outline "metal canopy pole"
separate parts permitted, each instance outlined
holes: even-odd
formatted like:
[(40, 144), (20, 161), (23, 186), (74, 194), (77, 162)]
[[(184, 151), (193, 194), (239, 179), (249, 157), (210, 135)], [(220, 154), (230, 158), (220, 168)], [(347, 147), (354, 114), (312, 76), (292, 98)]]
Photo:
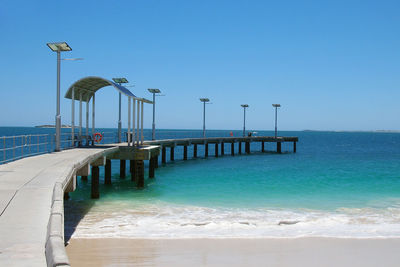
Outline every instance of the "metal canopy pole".
[(272, 104), (272, 105), (275, 109), (275, 138), (277, 138), (277, 109), (282, 106), (279, 104)]
[[(121, 97), (122, 95), (120, 91), (119, 94), (119, 112), (118, 129), (118, 143), (121, 143), (122, 137), (122, 130), (121, 113)], [(129, 145), (129, 142), (128, 143)]]
[(131, 134), (130, 136), (131, 130), (131, 99), (132, 98), (128, 97), (128, 123), (127, 140), (128, 146), (130, 146), (131, 138)]
[(136, 136), (137, 144), (139, 147), (139, 137), (140, 121), (140, 102), (138, 99), (137, 112), (137, 134)]
[(141, 104), (141, 145), (143, 145), (144, 138), (143, 131), (143, 111), (144, 101), (142, 101)]
[(277, 107), (275, 107), (275, 138), (277, 138)]
[(155, 93), (153, 93), (153, 115), (152, 130), (152, 140), (155, 140), (155, 103), (156, 105), (155, 98)]
[(79, 97), (79, 102), (80, 100), (79, 107), (79, 141), (81, 141), (82, 131), (82, 93), (80, 90)]
[(95, 128), (95, 95), (93, 92), (92, 103), (92, 138), (94, 138)]
[(205, 131), (205, 108), (206, 102), (203, 102), (203, 138), (207, 137), (206, 136)]
[(136, 130), (135, 125), (135, 112), (136, 104), (136, 100), (137, 99), (133, 98), (133, 102), (132, 117), (132, 144), (134, 147), (135, 143), (135, 139), (136, 133), (135, 135)]
[(71, 140), (72, 142), (71, 147), (74, 147), (74, 134), (75, 112), (75, 89), (73, 86), (72, 90), (71, 105)]
[(245, 137), (245, 133), (246, 117), (246, 108), (250, 107), (249, 106), (248, 104), (242, 104), (241, 107), (243, 107), (244, 111), (244, 115), (243, 130), (243, 137)]
[(246, 108), (244, 108), (244, 120), (243, 133), (243, 137), (245, 137), (245, 127), (246, 113)]
[(60, 151), (61, 147), (60, 141), (61, 129), (61, 124), (60, 105), (60, 62), (61, 60), (60, 55), (60, 51), (58, 48), (57, 53), (57, 97), (56, 115), (56, 151)]
[(89, 131), (89, 99), (87, 99), (86, 104), (86, 140), (88, 140), (87, 137), (88, 139)]

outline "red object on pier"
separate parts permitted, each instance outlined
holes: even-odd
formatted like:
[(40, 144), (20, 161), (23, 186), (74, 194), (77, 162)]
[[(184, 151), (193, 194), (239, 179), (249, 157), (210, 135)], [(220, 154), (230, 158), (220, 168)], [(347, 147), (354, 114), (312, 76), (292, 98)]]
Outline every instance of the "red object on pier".
[(93, 138), (96, 143), (102, 142), (101, 141), (103, 137), (101, 133), (95, 133)]

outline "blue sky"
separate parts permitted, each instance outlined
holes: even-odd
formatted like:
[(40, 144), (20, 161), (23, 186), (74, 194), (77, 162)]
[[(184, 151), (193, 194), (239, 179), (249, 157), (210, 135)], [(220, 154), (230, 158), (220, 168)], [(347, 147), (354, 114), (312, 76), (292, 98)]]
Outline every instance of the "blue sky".
[[(207, 106), (207, 129), (242, 129), (243, 111), (239, 104), (250, 104), (247, 114), (247, 129), (274, 129), (274, 112), (271, 103), (279, 103), (283, 105), (279, 112), (279, 129), (286, 130), (318, 129), (323, 130), (370, 130), (385, 129), (400, 130), (400, 26), (400, 1), (138, 1), (34, 1), (0, 0), (0, 54), (0, 126), (29, 126), (54, 123), (56, 90), (56, 54), (47, 49), (46, 42), (67, 41), (74, 51), (63, 53), (62, 57), (83, 57), (84, 61), (63, 61), (61, 69), (61, 91), (62, 97), (73, 82), (85, 76), (125, 77), (136, 86), (130, 88), (136, 95), (151, 98), (146, 88), (159, 88), (167, 95), (157, 99), (157, 128), (201, 129), (202, 125), (202, 106), (198, 98), (209, 97), (213, 104)], [(109, 86), (96, 95), (96, 125), (100, 127), (117, 127), (118, 94)], [(70, 101), (61, 98), (62, 123), (70, 124)], [(151, 128), (151, 105), (145, 108), (145, 128)], [(126, 127), (126, 100), (124, 99), (123, 122)]]

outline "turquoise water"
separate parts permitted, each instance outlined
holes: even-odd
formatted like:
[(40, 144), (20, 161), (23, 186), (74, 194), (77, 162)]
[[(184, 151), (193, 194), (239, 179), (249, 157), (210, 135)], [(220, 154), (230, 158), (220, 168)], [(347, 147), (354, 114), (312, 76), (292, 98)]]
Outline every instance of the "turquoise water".
[[(156, 179), (146, 179), (146, 188), (139, 190), (130, 180), (129, 174), (126, 179), (119, 178), (119, 161), (112, 161), (113, 183), (110, 187), (101, 182), (101, 199), (90, 200), (90, 181), (78, 181), (78, 188), (65, 203), (67, 235), (78, 237), (184, 238), (189, 237), (288, 237), (311, 236), (356, 237), (400, 237), (400, 133), (334, 132), (281, 132), (282, 136), (298, 136), (297, 153), (293, 155), (291, 142), (283, 145), (283, 150), (289, 153), (277, 154), (271, 152), (261, 153), (261, 146), (258, 142), (251, 145), (252, 154), (230, 156), (230, 143), (225, 146), (225, 156), (214, 159), (214, 145), (209, 146), (209, 158), (183, 160), (183, 147), (175, 148), (175, 161), (160, 166), (156, 171)], [(175, 131), (165, 130), (157, 132), (160, 138), (200, 137), (202, 131)], [(230, 131), (209, 131), (207, 136), (229, 136)], [(266, 144), (266, 149), (272, 151), (276, 149), (272, 144)], [(198, 156), (204, 156), (203, 146), (199, 146)], [(258, 135), (273, 135), (273, 132), (259, 132)], [(241, 131), (234, 131), (234, 136), (239, 136)], [(189, 157), (194, 153), (189, 147)], [(144, 136), (150, 136), (150, 132), (146, 131)]]
[[(119, 162), (113, 160), (113, 186), (101, 185), (101, 199), (94, 201), (89, 199), (90, 182), (80, 182), (78, 190), (71, 194), (71, 199), (66, 204), (67, 222), (68, 231), (77, 237), (138, 237), (153, 238), (220, 237), (288, 237), (311, 236), (360, 237), (400, 237), (400, 134), (393, 133), (288, 132), (284, 136), (300, 136), (296, 154), (291, 153), (292, 143), (284, 144), (283, 149), (289, 152), (280, 155), (270, 152), (260, 154), (261, 144), (253, 143), (251, 149), (254, 154), (230, 156), (230, 145), (226, 144), (224, 157), (191, 159), (182, 162), (182, 147), (175, 150), (175, 162), (169, 162), (157, 169), (155, 179), (146, 179), (146, 188), (138, 191), (129, 176), (125, 179), (118, 178)], [(270, 143), (265, 148), (272, 151), (276, 148)], [(213, 146), (210, 146), (210, 155), (214, 155)], [(199, 156), (204, 153), (199, 145)], [(215, 135), (228, 133), (215, 131)], [(259, 135), (272, 134), (260, 132)]]

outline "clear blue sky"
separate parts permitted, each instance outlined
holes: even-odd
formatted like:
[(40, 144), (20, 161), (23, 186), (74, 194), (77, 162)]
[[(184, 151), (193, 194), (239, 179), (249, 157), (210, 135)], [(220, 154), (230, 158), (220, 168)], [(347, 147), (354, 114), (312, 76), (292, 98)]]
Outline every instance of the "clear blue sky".
[[(46, 42), (67, 41), (74, 51), (63, 53), (63, 57), (83, 57), (84, 61), (62, 61), (61, 84), (62, 97), (73, 82), (83, 77), (91, 75), (108, 78), (124, 76), (136, 85), (132, 90), (136, 95), (151, 98), (146, 88), (160, 88), (167, 96), (158, 98), (157, 109), (157, 128), (201, 129), (202, 125), (202, 107), (199, 97), (209, 97), (214, 104), (207, 106), (207, 129), (242, 129), (242, 111), (240, 104), (250, 104), (247, 115), (247, 129), (273, 129), (274, 119), (273, 102), (282, 104), (279, 114), (279, 128), (285, 130), (319, 129), (324, 130), (353, 130), (400, 129), (400, 1), (188, 1), (34, 1), (0, 0), (0, 6), (0, 71), (0, 126), (29, 126), (54, 123), (56, 90), (56, 55), (46, 46)], [(108, 86), (97, 94), (97, 127), (117, 127), (118, 93)], [(62, 123), (70, 124), (70, 101), (62, 98)], [(145, 109), (145, 128), (151, 128), (151, 105)], [(126, 128), (126, 100), (124, 99), (123, 123)]]

